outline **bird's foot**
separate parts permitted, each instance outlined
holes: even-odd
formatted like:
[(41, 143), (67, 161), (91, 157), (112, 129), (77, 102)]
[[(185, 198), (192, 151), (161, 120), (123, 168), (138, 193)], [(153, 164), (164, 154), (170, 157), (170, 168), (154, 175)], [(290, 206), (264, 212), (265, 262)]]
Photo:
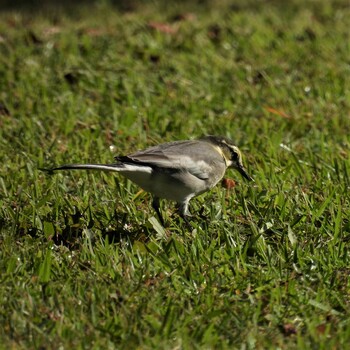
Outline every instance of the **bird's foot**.
[(161, 214), (160, 209), (160, 202), (158, 197), (155, 197), (152, 202), (152, 206), (156, 213), (161, 224), (164, 228), (166, 227), (165, 222)]

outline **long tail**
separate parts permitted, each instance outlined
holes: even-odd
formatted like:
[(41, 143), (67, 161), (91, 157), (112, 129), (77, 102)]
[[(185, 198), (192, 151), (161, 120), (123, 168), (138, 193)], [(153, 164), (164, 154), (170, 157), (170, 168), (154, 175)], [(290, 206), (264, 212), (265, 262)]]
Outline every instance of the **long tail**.
[(131, 164), (116, 163), (114, 164), (68, 164), (48, 169), (39, 169), (51, 173), (56, 171), (63, 170), (96, 170), (105, 171), (120, 172), (124, 174), (129, 173), (152, 173), (152, 168), (148, 166)]
[(120, 163), (121, 164), (68, 164), (48, 169), (39, 169), (45, 171), (46, 171), (50, 173), (60, 170), (90, 170), (111, 171), (117, 172), (121, 171), (126, 170), (124, 165)]

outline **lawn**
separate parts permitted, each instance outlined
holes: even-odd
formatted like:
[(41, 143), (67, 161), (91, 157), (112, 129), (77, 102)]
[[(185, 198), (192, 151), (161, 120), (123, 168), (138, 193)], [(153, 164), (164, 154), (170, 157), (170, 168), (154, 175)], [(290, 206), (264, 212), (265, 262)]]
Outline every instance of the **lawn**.
[[(6, 3), (0, 11), (0, 349), (345, 349), (350, 343), (350, 62), (349, 28), (350, 8), (348, 0), (231, 1), (151, 2), (134, 0), (129, 2), (89, 1), (58, 7)], [(192, 230), (176, 214), (174, 203), (163, 201), (161, 209), (167, 223), (165, 229), (160, 225), (152, 208), (150, 195), (118, 175), (98, 172), (65, 172), (49, 175), (38, 169), (66, 163), (111, 163), (114, 157), (163, 142), (200, 137), (207, 134), (221, 135), (231, 138), (242, 150), (245, 166), (256, 182), (248, 184), (236, 171), (228, 171), (226, 177), (234, 180), (190, 201)]]

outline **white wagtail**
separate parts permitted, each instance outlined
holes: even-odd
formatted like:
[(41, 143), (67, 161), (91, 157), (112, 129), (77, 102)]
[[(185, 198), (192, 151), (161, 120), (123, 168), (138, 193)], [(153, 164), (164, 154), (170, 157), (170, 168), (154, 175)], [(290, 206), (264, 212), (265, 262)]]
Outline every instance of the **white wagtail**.
[(190, 214), (188, 208), (189, 202), (192, 198), (213, 188), (223, 177), (227, 168), (233, 168), (239, 171), (246, 180), (253, 180), (247, 173), (243, 165), (241, 152), (229, 139), (217, 136), (206, 136), (196, 140), (187, 140), (171, 142), (162, 144), (124, 156), (115, 157), (117, 162), (112, 164), (70, 164), (60, 166), (45, 170), (51, 171), (79, 169), (110, 171), (118, 172), (139, 186), (144, 190), (153, 194), (153, 200), (152, 205), (164, 227), (164, 221), (159, 209), (159, 198), (172, 200), (178, 203), (179, 212), (186, 222)]

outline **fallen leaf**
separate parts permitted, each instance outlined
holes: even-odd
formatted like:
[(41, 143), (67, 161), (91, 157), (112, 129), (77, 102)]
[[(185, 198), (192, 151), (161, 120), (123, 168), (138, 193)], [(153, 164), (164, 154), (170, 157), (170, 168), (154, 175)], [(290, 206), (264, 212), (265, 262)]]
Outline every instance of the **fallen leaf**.
[(45, 37), (49, 37), (59, 33), (62, 31), (60, 27), (56, 26), (51, 26), (53, 27), (48, 27), (43, 30), (43, 34)]
[(81, 32), (91, 37), (98, 37), (106, 35), (106, 31), (103, 30), (98, 28), (86, 28)]
[(281, 117), (289, 119), (291, 117), (284, 112), (285, 111), (274, 109), (275, 108), (265, 106), (264, 109), (269, 112), (276, 115), (281, 116)]
[(287, 336), (289, 336), (297, 333), (297, 329), (296, 328), (293, 324), (289, 323), (283, 325), (283, 333)]
[(231, 189), (235, 187), (236, 185), (235, 181), (232, 179), (227, 178), (223, 178), (222, 181), (222, 186), (227, 189)]
[(316, 328), (317, 332), (319, 333), (317, 334), (324, 334), (326, 330), (326, 324), (323, 323), (323, 324), (318, 325)]
[(149, 27), (158, 31), (161, 32), (169, 34), (175, 34), (177, 31), (177, 27), (171, 26), (170, 24), (157, 22), (149, 22), (148, 25)]

